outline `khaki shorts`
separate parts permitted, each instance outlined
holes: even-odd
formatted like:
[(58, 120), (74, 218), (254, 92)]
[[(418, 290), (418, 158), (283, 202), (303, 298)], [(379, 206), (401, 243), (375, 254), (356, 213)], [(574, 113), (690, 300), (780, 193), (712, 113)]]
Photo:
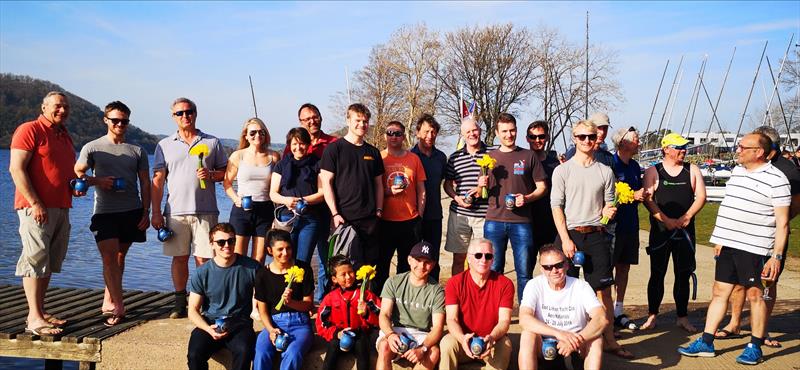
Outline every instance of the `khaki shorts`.
[(16, 210), (20, 221), (19, 232), (22, 244), (22, 251), (16, 267), (15, 276), (42, 278), (48, 277), (54, 272), (61, 272), (61, 267), (67, 251), (71, 226), (69, 222), (69, 208), (47, 208), (48, 223), (41, 225), (34, 221), (31, 208)]
[(471, 239), (483, 238), (483, 233), (485, 218), (461, 215), (450, 209), (448, 220), (445, 250), (452, 253), (467, 253)]
[(217, 224), (218, 215), (201, 214), (199, 215), (174, 215), (166, 216), (167, 225), (174, 233), (173, 237), (163, 243), (163, 254), (167, 256), (189, 256), (194, 249), (194, 256), (202, 258), (213, 258), (214, 254), (209, 238), (210, 229)]
[[(392, 330), (396, 333), (400, 334), (404, 333), (408, 334), (413, 337), (418, 344), (422, 344), (429, 332), (423, 331), (415, 328), (403, 327), (392, 327)], [(378, 349), (378, 346), (385, 336), (384, 332), (380, 330), (376, 342), (376, 349)]]

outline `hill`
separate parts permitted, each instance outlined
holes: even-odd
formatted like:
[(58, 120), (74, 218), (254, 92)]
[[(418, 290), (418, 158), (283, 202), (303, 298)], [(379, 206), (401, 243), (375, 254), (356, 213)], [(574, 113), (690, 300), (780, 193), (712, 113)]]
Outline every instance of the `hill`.
[[(65, 90), (56, 84), (26, 76), (2, 73), (0, 77), (0, 148), (8, 148), (14, 131), (19, 124), (35, 119), (41, 112), (41, 100), (50, 91), (62, 91), (69, 97), (71, 109), (67, 125), (77, 151), (88, 142), (106, 134), (107, 130), (102, 120), (103, 114), (102, 109), (82, 98)], [(128, 142), (139, 145), (146, 149), (149, 153), (153, 153), (158, 140), (155, 136), (132, 125), (128, 129), (126, 136)]]

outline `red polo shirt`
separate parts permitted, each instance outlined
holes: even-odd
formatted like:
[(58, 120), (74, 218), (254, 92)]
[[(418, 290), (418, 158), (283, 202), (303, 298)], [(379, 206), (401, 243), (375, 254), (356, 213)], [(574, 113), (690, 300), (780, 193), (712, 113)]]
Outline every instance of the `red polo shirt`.
[[(313, 143), (309, 146), (307, 154), (314, 154), (317, 158), (321, 159), (325, 148), (328, 144), (332, 143), (338, 139), (338, 137), (333, 136), (323, 133), (321, 133), (319, 138), (316, 143)], [(290, 155), (290, 147), (286, 146), (282, 156)]]
[[(41, 115), (34, 121), (26, 122), (18, 126), (13, 135), (10, 148), (33, 152), (26, 170), (34, 190), (46, 208), (72, 208), (72, 198), (69, 183), (71, 179), (75, 178), (74, 167), (76, 160), (76, 154), (71, 137), (63, 125), (54, 125)], [(15, 188), (14, 209), (21, 209), (31, 207), (30, 203), (23, 197), (19, 190)]]
[(459, 305), (459, 321), (464, 333), (474, 333), (479, 336), (484, 337), (490, 333), (499, 320), (499, 308), (503, 307), (513, 309), (514, 285), (510, 279), (494, 271), (490, 272), (489, 277), (483, 287), (479, 287), (472, 278), (468, 270), (454, 276), (447, 282), (445, 290), (445, 305)]

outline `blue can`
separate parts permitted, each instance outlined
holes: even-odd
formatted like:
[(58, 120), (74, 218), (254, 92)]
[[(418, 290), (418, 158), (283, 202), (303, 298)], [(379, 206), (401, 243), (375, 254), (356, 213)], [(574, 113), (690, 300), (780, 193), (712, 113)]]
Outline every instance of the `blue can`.
[(470, 341), (470, 349), (471, 353), (475, 356), (479, 356), (481, 354), (486, 350), (486, 346), (485, 342), (483, 338), (479, 336), (473, 336)]
[(79, 192), (84, 193), (88, 190), (89, 186), (87, 181), (83, 179), (77, 178), (70, 180), (70, 187), (76, 191)]
[(399, 335), (401, 341), (401, 345), (399, 349), (401, 354), (402, 354), (409, 350), (414, 349), (419, 346), (417, 342), (410, 334), (404, 332)]
[(124, 192), (126, 187), (125, 179), (120, 177), (115, 177), (113, 180), (112, 189), (117, 192)]
[(464, 203), (471, 205), (474, 200), (473, 196), (471, 195), (470, 191), (464, 191), (463, 196)]
[(557, 339), (553, 338), (544, 338), (542, 344), (542, 354), (545, 360), (554, 360), (558, 355), (557, 343), (558, 343)]
[(295, 212), (298, 214), (303, 214), (308, 204), (306, 200), (301, 198), (296, 204), (295, 208)]
[(215, 331), (220, 334), (225, 332), (228, 330), (227, 323), (227, 316), (223, 316), (218, 318), (215, 321), (216, 326)]
[(157, 239), (162, 242), (164, 242), (170, 239), (170, 238), (174, 236), (174, 232), (172, 230), (165, 226), (162, 227), (162, 228), (158, 230), (157, 235)]
[(572, 260), (575, 267), (582, 267), (582, 266), (585, 262), (585, 253), (581, 251), (576, 251), (574, 255)]
[(506, 194), (505, 199), (505, 208), (508, 210), (512, 210), (515, 208), (516, 198), (514, 194)]
[(355, 343), (355, 333), (350, 330), (345, 330), (342, 332), (342, 336), (339, 341), (339, 347), (341, 351), (345, 352), (349, 352), (353, 347)]
[(281, 333), (276, 336), (275, 344), (276, 350), (280, 352), (284, 352), (288, 347), (291, 342), (291, 337), (286, 333)]
[(253, 203), (252, 196), (245, 196), (241, 198), (241, 202), (242, 208), (243, 210), (248, 211), (252, 210), (253, 206)]

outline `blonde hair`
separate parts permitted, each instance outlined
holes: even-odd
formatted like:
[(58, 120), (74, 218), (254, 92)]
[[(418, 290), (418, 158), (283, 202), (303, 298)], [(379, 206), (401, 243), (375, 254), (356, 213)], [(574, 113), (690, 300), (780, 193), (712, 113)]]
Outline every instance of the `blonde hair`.
[(262, 150), (266, 151), (269, 147), (271, 141), (271, 137), (266, 125), (261, 119), (254, 117), (245, 121), (241, 133), (240, 138), (239, 145), (238, 149), (243, 149), (249, 147), (250, 145), (246, 138), (248, 125), (255, 124), (259, 126), (261, 130), (264, 130), (265, 134), (263, 146)]
[(579, 120), (573, 127), (573, 131), (575, 131), (578, 127), (583, 126), (583, 127), (588, 129), (593, 133), (597, 133), (597, 126), (590, 120)]

